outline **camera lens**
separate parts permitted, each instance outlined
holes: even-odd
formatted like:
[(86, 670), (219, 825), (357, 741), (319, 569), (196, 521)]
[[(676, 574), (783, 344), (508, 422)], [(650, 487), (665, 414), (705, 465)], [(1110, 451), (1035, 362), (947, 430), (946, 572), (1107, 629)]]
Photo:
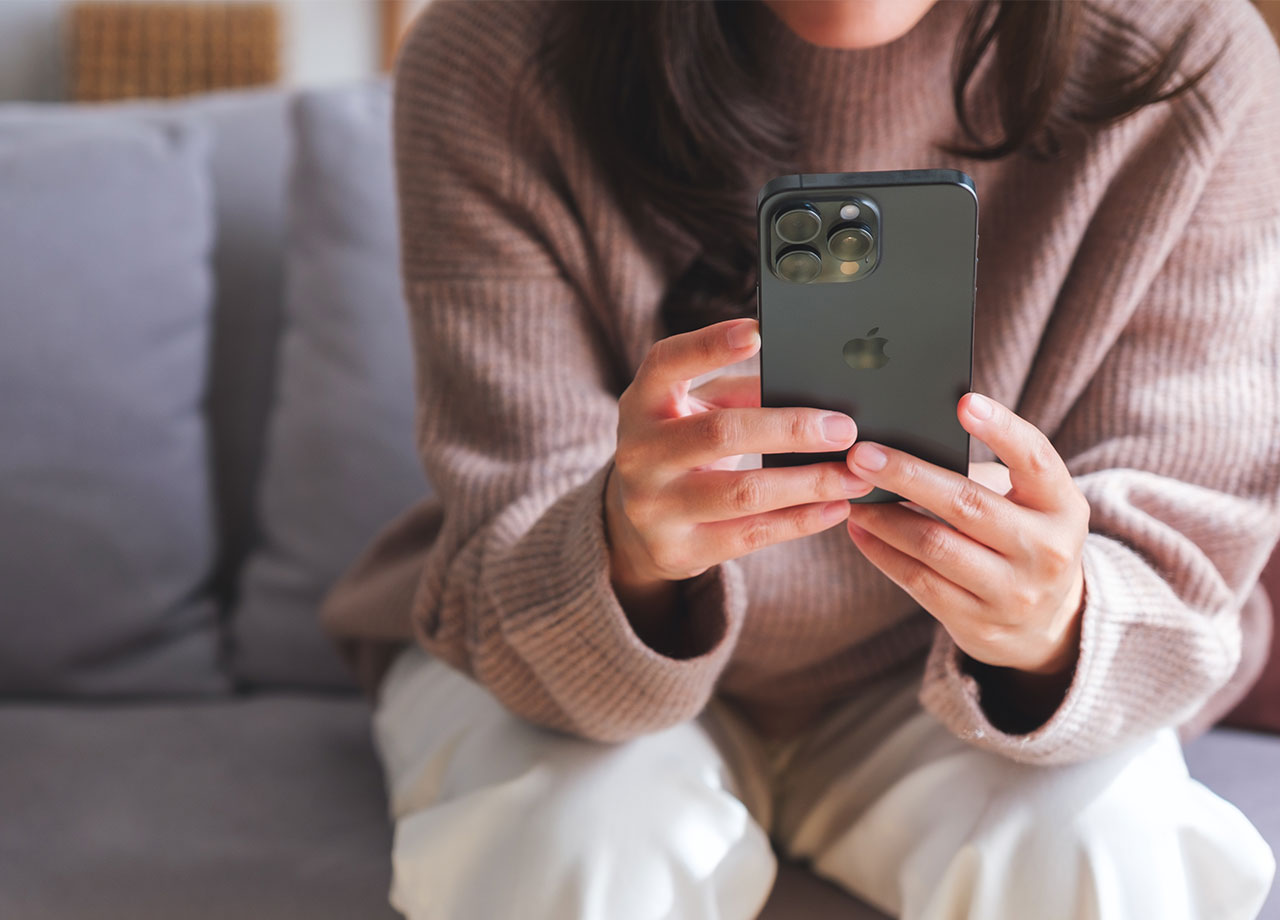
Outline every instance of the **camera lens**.
[(808, 242), (816, 236), (821, 228), (821, 219), (814, 209), (805, 205), (783, 211), (775, 220), (775, 229), (779, 237), (786, 242), (795, 244)]
[(808, 283), (817, 278), (821, 271), (821, 260), (817, 253), (807, 248), (798, 248), (785, 251), (778, 259), (775, 266), (776, 274), (785, 280), (796, 283)]
[(842, 261), (851, 262), (863, 259), (872, 251), (874, 241), (869, 231), (861, 225), (851, 225), (836, 228), (828, 238), (828, 248), (831, 254)]

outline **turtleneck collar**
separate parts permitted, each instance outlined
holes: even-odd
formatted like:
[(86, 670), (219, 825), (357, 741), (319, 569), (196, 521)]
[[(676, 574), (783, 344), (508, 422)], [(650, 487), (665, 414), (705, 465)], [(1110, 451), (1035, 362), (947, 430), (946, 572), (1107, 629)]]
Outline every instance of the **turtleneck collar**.
[(821, 171), (851, 168), (819, 162), (836, 151), (880, 147), (871, 139), (858, 136), (870, 132), (893, 136), (897, 125), (932, 126), (940, 135), (951, 122), (951, 64), (969, 5), (955, 0), (939, 0), (911, 30), (893, 42), (865, 49), (843, 49), (818, 46), (800, 37), (760, 0), (744, 3), (744, 13), (749, 16), (747, 34), (754, 36), (753, 58), (758, 62), (762, 89), (780, 105), (793, 111), (808, 133), (806, 146)]

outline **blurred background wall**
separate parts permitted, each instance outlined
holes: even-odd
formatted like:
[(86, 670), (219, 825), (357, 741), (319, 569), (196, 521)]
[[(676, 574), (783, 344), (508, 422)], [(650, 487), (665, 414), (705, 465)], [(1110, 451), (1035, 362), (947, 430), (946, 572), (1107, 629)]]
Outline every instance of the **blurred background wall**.
[[(299, 86), (338, 84), (369, 75), (387, 67), (394, 42), (407, 23), (430, 0), (283, 0), (277, 3), (279, 38), (279, 73), (282, 83)], [(0, 0), (0, 100), (58, 101), (71, 98), (73, 89), (67, 57), (71, 0)], [(1262, 0), (1257, 4), (1280, 37), (1280, 0)]]
[[(300, 86), (339, 84), (373, 74), (385, 68), (388, 43), (428, 0), (283, 0), (277, 3), (279, 36), (279, 72), (282, 83)], [(71, 0), (0, 0), (0, 101), (59, 101), (71, 98), (72, 80), (67, 60), (71, 11), (75, 5)]]

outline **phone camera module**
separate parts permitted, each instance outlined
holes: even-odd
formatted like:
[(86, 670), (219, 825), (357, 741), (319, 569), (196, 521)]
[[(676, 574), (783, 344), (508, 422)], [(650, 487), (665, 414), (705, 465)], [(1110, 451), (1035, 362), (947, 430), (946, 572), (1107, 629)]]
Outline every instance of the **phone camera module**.
[(818, 234), (821, 228), (821, 219), (817, 211), (807, 204), (784, 210), (775, 220), (775, 229), (779, 237), (786, 243), (797, 244), (809, 242)]
[(795, 283), (808, 283), (813, 281), (821, 274), (822, 264), (821, 259), (817, 253), (811, 249), (802, 247), (787, 250), (780, 255), (775, 265), (775, 273), (784, 280)]
[(861, 225), (847, 225), (836, 228), (828, 237), (828, 250), (838, 259), (844, 262), (857, 262), (867, 257), (874, 249), (874, 240), (869, 230)]

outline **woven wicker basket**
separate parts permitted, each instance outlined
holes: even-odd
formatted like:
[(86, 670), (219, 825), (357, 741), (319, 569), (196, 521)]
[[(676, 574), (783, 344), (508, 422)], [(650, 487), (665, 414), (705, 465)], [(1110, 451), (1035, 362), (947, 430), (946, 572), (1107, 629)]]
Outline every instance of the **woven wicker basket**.
[(254, 2), (82, 2), (72, 6), (70, 36), (73, 98), (79, 101), (100, 101), (142, 97), (171, 97), (219, 89), (273, 83), (279, 76), (280, 40), (279, 17), (275, 4)]

